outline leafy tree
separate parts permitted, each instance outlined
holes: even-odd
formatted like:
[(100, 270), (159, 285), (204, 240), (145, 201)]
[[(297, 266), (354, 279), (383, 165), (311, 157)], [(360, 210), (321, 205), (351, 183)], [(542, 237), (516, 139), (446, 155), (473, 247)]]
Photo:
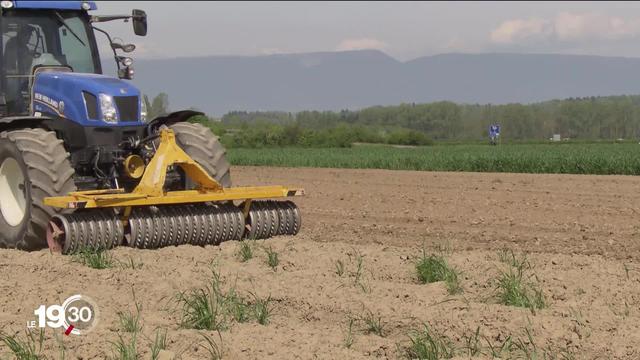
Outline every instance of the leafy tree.
[[(148, 116), (152, 119), (161, 116), (167, 115), (169, 112), (169, 101), (168, 96), (165, 92), (161, 92), (151, 100), (151, 105), (147, 104)], [(144, 101), (148, 102), (148, 98)]]

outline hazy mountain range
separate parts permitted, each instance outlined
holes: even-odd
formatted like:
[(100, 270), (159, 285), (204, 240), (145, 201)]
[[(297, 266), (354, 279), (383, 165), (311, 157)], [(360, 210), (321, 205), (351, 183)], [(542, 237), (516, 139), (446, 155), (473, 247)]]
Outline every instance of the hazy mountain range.
[[(446, 54), (422, 57), (406, 62), (398, 61), (379, 50), (327, 52), (257, 56), (219, 56), (148, 60), (136, 60), (136, 84), (151, 97), (160, 92), (168, 92), (171, 109), (195, 107), (212, 115), (221, 115), (232, 110), (282, 110), (287, 111), (356, 109), (368, 106), (398, 104), (404, 102), (422, 103), (443, 100), (465, 103), (488, 103), (501, 104), (513, 102), (527, 103), (562, 98), (607, 95), (640, 94), (640, 58), (632, 58), (568, 55), (510, 54)], [(112, 66), (113, 60), (107, 60), (108, 68)]]

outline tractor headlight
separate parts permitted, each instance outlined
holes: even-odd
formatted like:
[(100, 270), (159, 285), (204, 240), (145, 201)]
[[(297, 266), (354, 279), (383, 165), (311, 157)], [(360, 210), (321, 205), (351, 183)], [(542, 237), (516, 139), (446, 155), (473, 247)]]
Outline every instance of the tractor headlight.
[(118, 122), (118, 114), (114, 102), (113, 97), (109, 95), (101, 93), (99, 96), (99, 100), (101, 112), (102, 120), (109, 123), (114, 123)]
[(148, 117), (148, 112), (146, 103), (144, 95), (141, 94), (140, 99), (140, 121), (145, 123), (149, 120)]

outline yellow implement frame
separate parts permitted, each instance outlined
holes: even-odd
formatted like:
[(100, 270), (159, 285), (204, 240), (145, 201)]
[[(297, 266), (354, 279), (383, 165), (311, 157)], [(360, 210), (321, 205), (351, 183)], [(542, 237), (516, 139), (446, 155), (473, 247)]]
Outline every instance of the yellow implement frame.
[[(304, 189), (290, 188), (282, 186), (240, 187), (224, 188), (214, 179), (197, 163), (177, 145), (173, 131), (169, 129), (162, 129), (160, 133), (160, 144), (155, 154), (146, 167), (140, 181), (134, 190), (125, 194), (124, 189), (106, 190), (98, 190), (71, 192), (67, 196), (49, 197), (44, 199), (44, 205), (60, 208), (89, 208), (145, 206), (225, 201), (262, 199), (304, 195)], [(195, 190), (170, 191), (166, 192), (163, 188), (165, 182), (167, 167), (173, 165), (178, 165), (196, 185)]]

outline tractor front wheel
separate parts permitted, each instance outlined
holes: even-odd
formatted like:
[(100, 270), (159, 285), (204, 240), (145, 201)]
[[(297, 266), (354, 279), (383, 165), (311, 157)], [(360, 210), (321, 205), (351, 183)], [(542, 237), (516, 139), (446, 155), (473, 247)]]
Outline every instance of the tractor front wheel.
[(42, 129), (22, 129), (0, 132), (0, 247), (34, 250), (46, 247), (46, 229), (49, 219), (59, 211), (44, 205), (42, 200), (46, 197), (64, 195), (76, 189), (73, 179), (74, 171), (70, 164), (63, 142), (53, 132)]

